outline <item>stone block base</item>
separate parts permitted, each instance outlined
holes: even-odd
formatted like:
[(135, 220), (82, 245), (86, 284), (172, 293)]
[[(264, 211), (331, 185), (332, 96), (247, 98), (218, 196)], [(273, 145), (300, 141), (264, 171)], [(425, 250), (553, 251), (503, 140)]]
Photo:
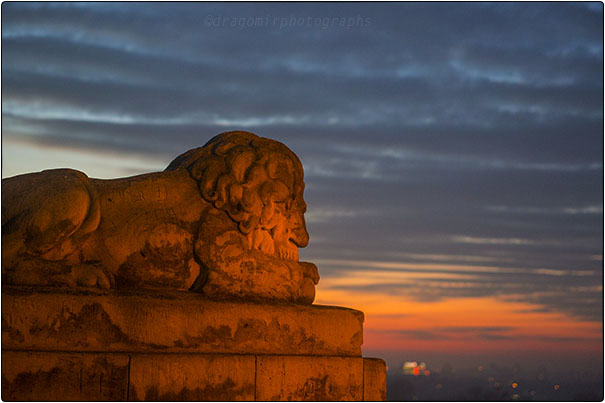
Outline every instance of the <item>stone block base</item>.
[(122, 401), (127, 399), (129, 363), (129, 356), (125, 354), (102, 354), (18, 352), (2, 351), (2, 371), (1, 396), (3, 401), (81, 401), (85, 400), (104, 401)]
[(345, 308), (312, 305), (268, 304), (210, 300), (194, 293), (156, 292), (119, 293), (114, 291), (39, 289), (23, 287), (2, 287), (2, 399), (6, 401), (115, 401), (138, 400), (183, 401), (243, 401), (294, 400), (337, 401), (385, 400), (385, 361), (361, 358), (363, 313)]
[(213, 301), (191, 292), (156, 292), (120, 293), (109, 291), (90, 291), (85, 294), (69, 293), (56, 289), (32, 289), (25, 287), (2, 287), (2, 349), (32, 351), (182, 352), (215, 353), (279, 354), (360, 356), (363, 339), (363, 313), (352, 309), (317, 305), (266, 304), (232, 301)]
[(385, 390), (384, 361), (357, 357), (213, 354), (194, 353), (155, 354), (32, 352), (2, 351), (2, 401), (135, 401), (139, 400), (164, 401), (343, 401), (384, 400)]

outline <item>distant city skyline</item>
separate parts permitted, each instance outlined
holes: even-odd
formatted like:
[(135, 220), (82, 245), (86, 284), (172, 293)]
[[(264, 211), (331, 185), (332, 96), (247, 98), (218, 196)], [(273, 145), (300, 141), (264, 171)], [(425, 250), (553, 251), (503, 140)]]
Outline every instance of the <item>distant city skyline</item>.
[(82, 170), (92, 177), (112, 178), (162, 170), (181, 152), (201, 145), (220, 132), (243, 129), (284, 142), (301, 158), (305, 171), (309, 247), (301, 250), (301, 258), (318, 264), (320, 277), (316, 303), (351, 307), (365, 312), (364, 355), (384, 357), (391, 368), (407, 361), (423, 361), (431, 368), (459, 360), (471, 366), (494, 361), (565, 368), (571, 360), (603, 373), (603, 3), (2, 3), (2, 178), (59, 166)]

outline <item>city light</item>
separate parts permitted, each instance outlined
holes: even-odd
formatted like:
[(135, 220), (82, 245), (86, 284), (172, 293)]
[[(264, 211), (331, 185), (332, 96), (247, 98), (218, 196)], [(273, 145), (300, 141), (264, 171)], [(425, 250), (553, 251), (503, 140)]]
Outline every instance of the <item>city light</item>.
[(427, 368), (426, 363), (422, 362), (419, 364), (415, 361), (411, 361), (409, 362), (404, 362), (402, 369), (404, 374), (409, 375), (417, 376), (421, 375), (425, 376), (429, 376), (431, 372)]

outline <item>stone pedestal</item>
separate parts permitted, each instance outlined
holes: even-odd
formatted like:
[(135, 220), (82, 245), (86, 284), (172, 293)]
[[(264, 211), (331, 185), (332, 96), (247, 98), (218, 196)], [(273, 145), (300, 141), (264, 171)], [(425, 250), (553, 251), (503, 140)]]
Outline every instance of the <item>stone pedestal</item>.
[(92, 291), (66, 294), (64, 290), (12, 287), (2, 289), (2, 399), (6, 401), (23, 400), (206, 400), (214, 401), (257, 400), (384, 400), (386, 393), (385, 361), (361, 357), (363, 313), (351, 309), (315, 305), (311, 306), (212, 301), (194, 293), (180, 292), (156, 292), (124, 293)]

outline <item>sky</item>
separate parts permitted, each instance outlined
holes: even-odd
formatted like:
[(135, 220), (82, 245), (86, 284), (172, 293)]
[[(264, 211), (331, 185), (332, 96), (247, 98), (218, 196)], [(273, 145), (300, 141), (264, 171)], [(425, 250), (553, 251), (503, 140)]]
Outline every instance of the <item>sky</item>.
[(603, 3), (594, 3), (108, 3), (2, 3), (2, 178), (59, 166), (79, 169), (92, 177), (113, 178), (163, 170), (174, 157), (224, 131), (245, 130), (284, 142), (301, 158), (305, 171), (309, 246), (301, 251), (301, 259), (317, 263), (321, 277), (315, 302), (356, 308), (365, 312), (364, 355), (384, 357), (391, 368), (409, 360), (421, 360), (434, 367), (445, 363), (474, 365), (495, 360), (532, 365), (582, 365), (603, 370)]

